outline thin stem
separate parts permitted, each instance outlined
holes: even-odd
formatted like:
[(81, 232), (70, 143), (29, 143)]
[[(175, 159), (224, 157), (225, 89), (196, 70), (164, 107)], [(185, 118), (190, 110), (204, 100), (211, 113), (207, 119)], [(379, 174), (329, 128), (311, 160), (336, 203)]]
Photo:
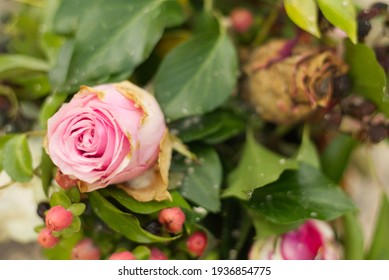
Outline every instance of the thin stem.
[(368, 169), (372, 179), (377, 185), (382, 193), (385, 193), (385, 188), (384, 184), (378, 174), (375, 166), (373, 160), (371, 152), (371, 146), (366, 146), (366, 153)]
[(12, 180), (11, 181), (4, 185), (2, 185), (0, 186), (0, 190), (2, 190), (14, 184), (16, 182)]
[(214, 6), (213, 0), (204, 0), (205, 4), (204, 2), (204, 8), (207, 13), (212, 13), (213, 9), (213, 4)]
[(270, 31), (279, 16), (281, 1), (278, 1), (275, 5), (275, 6), (265, 20), (262, 26), (262, 27), (255, 38), (253, 42), (253, 46), (257, 46), (261, 44), (266, 38), (270, 32)]

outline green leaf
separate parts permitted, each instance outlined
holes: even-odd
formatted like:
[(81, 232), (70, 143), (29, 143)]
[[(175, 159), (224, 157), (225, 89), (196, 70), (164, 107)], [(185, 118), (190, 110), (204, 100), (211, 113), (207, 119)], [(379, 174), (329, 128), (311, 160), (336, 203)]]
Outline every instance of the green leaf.
[(173, 27), (182, 24), (187, 18), (187, 14), (184, 7), (184, 4), (180, 3), (183, 1), (167, 1), (165, 5), (165, 11), (164, 11), (166, 18), (166, 26), (169, 27)]
[(388, 93), (386, 75), (384, 70), (378, 62), (375, 55), (374, 51), (365, 45), (361, 44), (354, 45), (347, 41), (346, 46), (346, 52), (345, 59), (350, 68), (349, 74), (353, 82), (353, 91), (369, 100), (377, 105), (378, 109), (388, 117), (389, 117), (389, 103), (384, 101)]
[(92, 208), (96, 215), (107, 224), (110, 228), (119, 233), (120, 233), (130, 240), (141, 243), (166, 242), (174, 240), (180, 237), (179, 235), (175, 237), (170, 238), (166, 237), (162, 237), (154, 235), (142, 229), (140, 225), (139, 220), (134, 215), (127, 213), (121, 211), (112, 204), (107, 200), (98, 192), (94, 191), (88, 195)]
[(134, 249), (132, 251), (137, 260), (145, 260), (149, 259), (151, 253), (150, 248), (146, 247), (148, 246), (141, 245), (139, 246), (138, 246)]
[(326, 19), (336, 27), (337, 27), (345, 32), (353, 43), (356, 44), (358, 39), (357, 36), (357, 28), (356, 13), (354, 5), (352, 0), (316, 0), (319, 6)]
[(120, 189), (116, 188), (110, 188), (109, 190), (107, 189), (99, 191), (104, 195), (107, 195), (113, 198), (123, 206), (129, 210), (136, 213), (143, 214), (150, 214), (158, 211), (165, 208), (173, 207), (190, 208), (188, 204), (177, 191), (171, 192), (172, 197), (173, 201), (157, 201), (141, 202), (131, 197), (127, 193)]
[(220, 190), (222, 179), (222, 168), (220, 160), (216, 151), (212, 148), (204, 146), (194, 146), (191, 150), (197, 157), (199, 161), (185, 162), (175, 162), (172, 169), (184, 173), (180, 185), (179, 190), (183, 197), (212, 212), (216, 212), (220, 210)]
[(45, 194), (47, 197), (49, 194), (49, 188), (50, 188), (53, 176), (54, 165), (44, 148), (42, 148), (42, 153), (40, 169), (41, 169), (41, 177), (42, 187)]
[(182, 118), (195, 115), (199, 115), (211, 111), (220, 105), (231, 95), (237, 80), (237, 75), (238, 67), (236, 50), (226, 31), (222, 27), (218, 27), (218, 32), (210, 32), (197, 35), (170, 51), (163, 61), (159, 69), (155, 78), (155, 94), (167, 118), (173, 121)]
[(357, 210), (352, 201), (340, 188), (321, 173), (321, 172), (310, 165), (301, 162), (300, 169), (292, 171), (288, 170), (283, 173), (278, 180), (254, 191), (251, 198), (247, 203), (250, 208), (261, 213), (269, 220), (276, 223), (289, 223), (302, 221), (308, 219), (332, 220), (348, 212)]
[(53, 260), (70, 260), (71, 258), (71, 252), (74, 247), (83, 237), (82, 233), (79, 232), (67, 237), (62, 237), (59, 242), (54, 248), (50, 249), (46, 249), (44, 250), (44, 254), (48, 259)]
[(297, 168), (297, 162), (294, 160), (285, 158), (272, 152), (256, 142), (253, 134), (250, 130), (247, 134), (247, 139), (244, 148), (242, 156), (237, 168), (228, 176), (228, 187), (224, 192), (222, 196), (227, 197), (233, 196), (244, 200), (249, 199), (249, 194), (254, 190), (272, 182), (276, 181), (284, 170)]
[(47, 121), (51, 116), (55, 114), (55, 113), (61, 106), (66, 99), (68, 94), (54, 93), (53, 94), (47, 97), (44, 102), (41, 108), (39, 118), (40, 127), (42, 128), (46, 128), (47, 126)]
[(389, 238), (388, 240), (389, 232), (389, 204), (388, 197), (383, 192), (380, 207), (380, 211), (376, 222), (376, 226), (371, 247), (369, 252), (366, 259), (373, 260), (389, 260)]
[(53, 207), (57, 205), (60, 205), (67, 209), (68, 208), (70, 207), (72, 203), (70, 199), (65, 193), (65, 192), (61, 190), (62, 191), (58, 191), (52, 194), (50, 198), (50, 206)]
[(171, 131), (177, 131), (177, 136), (184, 142), (190, 142), (200, 140), (210, 144), (214, 144), (219, 143), (244, 131), (246, 123), (243, 119), (231, 111), (225, 110), (219, 110), (200, 116), (190, 117), (171, 124)]
[(318, 8), (316, 4), (315, 0), (284, 0), (284, 4), (286, 12), (289, 18), (299, 27), (315, 36), (320, 38), (321, 34), (318, 25)]
[(76, 12), (77, 26), (73, 51), (68, 68), (65, 60), (62, 67), (60, 63), (57, 68), (66, 68), (67, 72), (65, 77), (56, 81), (64, 80), (65, 84), (55, 84), (56, 89), (59, 85), (59, 90), (69, 92), (77, 90), (81, 84), (91, 85), (104, 82), (128, 78), (135, 68), (147, 58), (162, 35), (166, 24), (165, 5), (168, 0), (133, 0), (99, 1), (97, 5), (94, 1), (88, 0), (91, 5), (87, 7), (81, 7), (87, 11), (81, 15)]
[(329, 178), (335, 182), (339, 182), (343, 175), (343, 173), (346, 168), (351, 154), (354, 149), (358, 143), (352, 136), (344, 134), (339, 134), (330, 142), (321, 155), (321, 160), (322, 170), (325, 175)]
[(345, 251), (345, 260), (364, 260), (364, 246), (363, 233), (355, 213), (346, 213), (343, 218), (344, 226), (345, 230), (344, 231), (344, 241), (343, 241), (345, 248), (344, 253)]
[(83, 203), (75, 203), (71, 205), (68, 209), (73, 215), (78, 216), (82, 215), (86, 208), (86, 205)]
[(0, 77), (4, 78), (6, 74), (11, 71), (23, 69), (27, 70), (36, 71), (41, 71), (45, 72), (49, 70), (49, 66), (47, 62), (41, 59), (24, 55), (18, 54), (0, 54)]
[(20, 134), (13, 137), (6, 142), (3, 149), (3, 159), (2, 157), (3, 168), (12, 179), (19, 182), (27, 182), (31, 180), (33, 176), (32, 158), (30, 150), (28, 144), (26, 135)]
[(305, 125), (304, 127), (302, 141), (301, 145), (298, 152), (297, 157), (296, 157), (298, 161), (307, 163), (318, 169), (320, 169), (320, 161), (319, 156), (317, 152), (315, 144), (311, 141), (310, 136), (310, 130), (308, 125)]
[(72, 187), (64, 192), (66, 193), (66, 194), (70, 199), (72, 203), (79, 203), (81, 200), (81, 194), (78, 188), (79, 187)]
[(81, 221), (80, 217), (76, 216), (73, 216), (73, 219), (71, 225), (68, 227), (59, 232), (61, 237), (63, 236), (65, 237), (69, 237), (73, 235), (81, 230)]
[(4, 170), (3, 169), (3, 150), (5, 145), (11, 138), (15, 136), (14, 134), (7, 134), (0, 137), (0, 171)]

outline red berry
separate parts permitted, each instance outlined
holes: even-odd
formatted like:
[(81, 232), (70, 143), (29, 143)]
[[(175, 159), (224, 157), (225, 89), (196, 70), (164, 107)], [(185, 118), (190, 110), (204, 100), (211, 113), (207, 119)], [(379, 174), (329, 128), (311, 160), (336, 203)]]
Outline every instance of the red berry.
[(112, 254), (109, 258), (109, 260), (136, 260), (136, 258), (131, 252), (127, 251), (122, 251), (124, 252), (117, 252)]
[(64, 229), (70, 226), (73, 220), (73, 214), (62, 206), (58, 205), (49, 209), (46, 215), (45, 221), (47, 228), (51, 230), (52, 231), (59, 231)]
[(64, 174), (58, 169), (55, 178), (55, 180), (60, 187), (66, 190), (71, 188), (78, 185), (78, 181), (79, 180), (70, 178), (69, 176)]
[(230, 17), (232, 24), (232, 26), (236, 32), (243, 33), (249, 30), (252, 25), (254, 20), (253, 17), (252, 13), (248, 10), (244, 8), (236, 8), (231, 12)]
[(38, 235), (38, 243), (44, 248), (52, 248), (56, 246), (59, 241), (59, 239), (53, 235), (51, 231), (47, 228), (45, 228), (41, 230)]
[(189, 252), (196, 256), (201, 256), (203, 253), (207, 245), (207, 237), (205, 233), (200, 231), (196, 231), (198, 232), (194, 232), (193, 234), (189, 236), (186, 242), (186, 246), (188, 251)]
[(159, 212), (158, 220), (160, 223), (165, 225), (167, 231), (171, 233), (178, 233), (182, 231), (182, 228), (186, 218), (184, 212), (178, 207), (174, 207), (172, 208), (168, 208), (164, 209)]
[(72, 250), (71, 254), (71, 258), (74, 260), (99, 260), (101, 255), (100, 250), (97, 246), (94, 245), (93, 241), (89, 238), (85, 238), (76, 244), (76, 245)]
[(165, 253), (160, 250), (159, 249), (154, 247), (154, 248), (151, 249), (151, 254), (149, 259), (152, 260), (167, 260), (168, 258)]

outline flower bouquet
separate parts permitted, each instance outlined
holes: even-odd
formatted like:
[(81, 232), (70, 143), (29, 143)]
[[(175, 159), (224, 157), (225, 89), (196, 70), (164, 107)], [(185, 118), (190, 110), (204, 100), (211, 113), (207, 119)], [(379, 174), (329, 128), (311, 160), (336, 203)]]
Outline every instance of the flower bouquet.
[(382, 167), (388, 164), (389, 107), (386, 83), (389, 65), (388, 4), (346, 0), (223, 1), (203, 0), (40, 0), (2, 1), (0, 13), (0, 124), (0, 241), (32, 242), (38, 246), (43, 259), (103, 260), (288, 259), (388, 259), (389, 204), (388, 197), (389, 178)]

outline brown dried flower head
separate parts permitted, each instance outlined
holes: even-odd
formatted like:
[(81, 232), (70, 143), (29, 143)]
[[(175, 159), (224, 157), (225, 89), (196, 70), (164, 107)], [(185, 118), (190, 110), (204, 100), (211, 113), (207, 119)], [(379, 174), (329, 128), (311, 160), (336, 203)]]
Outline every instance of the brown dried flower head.
[(295, 123), (307, 117), (319, 107), (326, 107), (331, 99), (333, 92), (333, 79), (345, 74), (349, 67), (333, 52), (329, 50), (320, 50), (309, 45), (297, 44), (296, 41), (278, 40), (273, 40), (268, 43), (254, 50), (249, 61), (245, 66), (245, 72), (248, 77), (248, 98), (263, 119), (270, 122), (282, 124), (290, 124)]

